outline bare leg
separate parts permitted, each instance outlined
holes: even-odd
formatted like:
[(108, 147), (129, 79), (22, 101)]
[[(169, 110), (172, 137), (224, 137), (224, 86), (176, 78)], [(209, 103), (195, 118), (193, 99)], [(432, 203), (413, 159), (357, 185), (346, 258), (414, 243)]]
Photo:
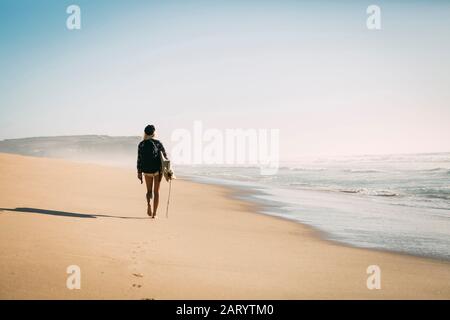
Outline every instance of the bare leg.
[(160, 173), (159, 175), (154, 178), (154, 193), (153, 212), (153, 219), (156, 215), (156, 214), (159, 202), (159, 195), (160, 183), (162, 176)]
[(153, 177), (145, 175), (145, 179), (147, 188), (146, 198), (147, 202), (147, 214), (151, 217), (152, 217), (152, 213), (150, 201), (152, 197), (153, 179), (154, 181)]

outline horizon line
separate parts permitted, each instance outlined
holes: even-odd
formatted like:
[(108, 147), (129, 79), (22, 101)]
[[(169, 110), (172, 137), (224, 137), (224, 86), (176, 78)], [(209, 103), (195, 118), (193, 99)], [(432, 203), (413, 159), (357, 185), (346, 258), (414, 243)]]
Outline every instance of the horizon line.
[[(306, 154), (294, 157), (287, 159), (280, 160), (280, 162), (285, 162), (294, 161), (303, 158), (315, 157), (319, 158), (338, 157), (350, 157), (373, 156), (390, 156), (397, 155), (395, 156), (408, 155), (424, 155), (441, 154), (445, 154), (450, 153), (450, 149), (446, 151), (418, 152), (385, 153), (364, 153), (334, 154)], [(84, 137), (98, 137), (121, 138), (142, 138), (138, 135), (120, 135), (98, 134), (76, 134), (74, 135), (65, 135), (43, 136), (34, 136), (18, 138), (8, 138), (0, 140), (0, 142), (10, 141), (17, 140), (36, 139), (57, 138)]]

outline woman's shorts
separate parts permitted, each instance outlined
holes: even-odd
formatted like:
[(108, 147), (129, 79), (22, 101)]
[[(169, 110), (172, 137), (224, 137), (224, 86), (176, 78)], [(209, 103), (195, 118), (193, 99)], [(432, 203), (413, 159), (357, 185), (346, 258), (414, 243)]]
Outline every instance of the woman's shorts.
[(143, 172), (144, 176), (155, 177), (159, 175), (159, 171), (152, 173), (144, 173)]

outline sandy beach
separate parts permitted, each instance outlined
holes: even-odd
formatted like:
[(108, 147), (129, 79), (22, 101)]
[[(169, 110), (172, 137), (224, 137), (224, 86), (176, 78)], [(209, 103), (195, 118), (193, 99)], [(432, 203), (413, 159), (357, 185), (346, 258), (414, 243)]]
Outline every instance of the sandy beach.
[[(318, 232), (304, 225), (256, 213), (258, 207), (232, 198), (232, 190), (222, 187), (176, 180), (173, 185), (169, 220), (165, 218), (165, 204), (167, 197), (168, 183), (162, 184), (159, 219), (151, 220), (146, 216), (145, 187), (139, 183), (133, 170), (72, 162), (56, 159), (36, 158), (0, 153), (0, 299), (354, 299), (450, 299), (450, 263), (446, 262), (385, 252), (347, 247), (321, 239)], [(366, 285), (368, 265), (378, 265), (381, 269), (381, 290), (369, 290)], [(69, 290), (66, 286), (68, 265), (78, 265), (81, 269), (81, 289)]]

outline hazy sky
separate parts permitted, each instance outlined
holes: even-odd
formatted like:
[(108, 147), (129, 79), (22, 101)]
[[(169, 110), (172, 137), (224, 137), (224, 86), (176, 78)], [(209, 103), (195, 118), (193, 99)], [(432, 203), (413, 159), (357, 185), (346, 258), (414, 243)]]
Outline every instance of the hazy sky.
[[(34, 136), (84, 134), (139, 135), (146, 123), (157, 125), (160, 138), (168, 143), (172, 130), (179, 128), (192, 129), (194, 120), (202, 120), (205, 128), (280, 128), (282, 158), (287, 159), (303, 155), (397, 153), (450, 151), (450, 1), (331, 1), (318, 3), (314, 1), (157, 1), (45, 1), (1, 0), (0, 8), (0, 139)], [(66, 29), (66, 7), (75, 3), (81, 7), (81, 30)], [(380, 5), (382, 30), (368, 30), (366, 9), (369, 4)]]

